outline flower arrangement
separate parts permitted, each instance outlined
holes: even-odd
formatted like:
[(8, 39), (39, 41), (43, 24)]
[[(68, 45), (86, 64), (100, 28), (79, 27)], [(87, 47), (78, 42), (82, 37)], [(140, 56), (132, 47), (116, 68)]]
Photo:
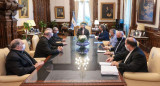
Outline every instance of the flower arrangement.
[(69, 23), (62, 23), (62, 26), (65, 27), (69, 27)]
[(78, 39), (78, 42), (83, 43), (87, 40), (87, 39), (86, 35), (80, 35)]

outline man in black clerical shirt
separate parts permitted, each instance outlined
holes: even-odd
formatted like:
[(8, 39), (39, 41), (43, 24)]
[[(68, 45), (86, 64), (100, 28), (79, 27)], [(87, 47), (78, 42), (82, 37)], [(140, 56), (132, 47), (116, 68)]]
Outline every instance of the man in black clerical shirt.
[(11, 42), (10, 47), (11, 48), (9, 54), (7, 56), (6, 61), (6, 65), (5, 63), (7, 75), (17, 75), (22, 76), (20, 75), (28, 74), (32, 73), (35, 69), (36, 68), (39, 66), (44, 64), (44, 62), (39, 62), (37, 63), (35, 59), (33, 59), (25, 50), (24, 52), (25, 48), (25, 44), (19, 39), (15, 39)]
[[(124, 72), (146, 72), (148, 71), (147, 66), (147, 62), (146, 57), (142, 50), (138, 47), (137, 46), (137, 42), (134, 38), (130, 37), (126, 39), (125, 44), (125, 48), (126, 46), (127, 51), (116, 55), (113, 57), (107, 59), (106, 61), (109, 62), (114, 61), (110, 64), (113, 66), (117, 66), (121, 74), (123, 75)], [(121, 61), (120, 63), (117, 61)]]
[(36, 47), (35, 56), (34, 54), (35, 59), (37, 57), (48, 57), (50, 55), (54, 55), (58, 54), (58, 53), (63, 51), (63, 47), (60, 47), (60, 45), (57, 49), (53, 49), (53, 48), (49, 41), (50, 39), (53, 35), (53, 33), (49, 30), (45, 30), (44, 34), (45, 35), (41, 37)]

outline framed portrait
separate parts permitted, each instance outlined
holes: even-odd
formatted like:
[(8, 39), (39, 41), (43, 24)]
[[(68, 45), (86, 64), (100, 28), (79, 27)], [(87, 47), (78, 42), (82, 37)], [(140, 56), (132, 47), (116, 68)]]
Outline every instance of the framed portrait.
[(19, 4), (23, 5), (24, 7), (20, 10), (19, 11), (19, 17), (22, 18), (29, 18), (29, 0), (19, 0)]
[(138, 6), (137, 18), (137, 22), (142, 23), (151, 24), (155, 24), (156, 10), (156, 8), (157, 0), (138, 0), (139, 5)]
[(55, 9), (55, 18), (58, 19), (64, 19), (65, 18), (64, 7), (65, 6), (56, 6)]
[(101, 3), (101, 13), (100, 14), (101, 20), (114, 20), (115, 18), (115, 3)]

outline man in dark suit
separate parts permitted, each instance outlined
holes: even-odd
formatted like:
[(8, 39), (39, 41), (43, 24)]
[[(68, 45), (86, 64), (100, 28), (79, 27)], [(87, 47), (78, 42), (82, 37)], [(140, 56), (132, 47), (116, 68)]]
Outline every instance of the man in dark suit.
[(5, 63), (7, 75), (16, 75), (21, 76), (25, 74), (30, 74), (39, 66), (44, 64), (44, 62), (41, 62), (37, 63), (28, 53), (24, 51), (25, 49), (25, 45), (20, 39), (16, 39), (12, 41), (10, 45), (11, 50), (10, 51), (8, 55), (7, 56), (6, 61), (6, 65)]
[(60, 41), (65, 42), (66, 40), (67, 39), (63, 39), (58, 36), (59, 30), (57, 27), (54, 27), (53, 30), (53, 37), (50, 37), (56, 41)]
[[(145, 55), (142, 50), (138, 47), (137, 46), (137, 42), (134, 38), (130, 37), (131, 38), (127, 38), (127, 40), (125, 42), (125, 46), (127, 50), (127, 51), (120, 54), (115, 55), (113, 59), (113, 56), (112, 58), (108, 58), (107, 61), (109, 62), (114, 61), (110, 64), (113, 66), (117, 66), (118, 67), (121, 74), (123, 74), (125, 72), (146, 72), (148, 71), (147, 66), (147, 61)], [(120, 63), (116, 61), (121, 61), (122, 59), (122, 62)], [(128, 51), (130, 52), (127, 52)]]
[(41, 37), (36, 47), (35, 53), (34, 57), (48, 57), (50, 55), (54, 55), (60, 53), (58, 52), (62, 52), (63, 48), (59, 46), (58, 49), (53, 49), (51, 43), (50, 45), (49, 40), (53, 35), (53, 33), (49, 30), (45, 30), (44, 34), (45, 35)]
[[(114, 55), (125, 52), (126, 51), (125, 44), (125, 38), (123, 37), (124, 35), (125, 34), (121, 31), (117, 31), (116, 35), (117, 37), (118, 42), (116, 43), (115, 47), (108, 47), (104, 48), (111, 51), (105, 53), (105, 55), (113, 55), (114, 53)], [(113, 51), (115, 52), (112, 52)]]
[(99, 27), (100, 33), (98, 37), (96, 39), (100, 41), (105, 41), (105, 40), (109, 41), (109, 34), (106, 30), (106, 29), (104, 25), (100, 25)]
[(88, 30), (86, 29), (84, 24), (82, 24), (80, 29), (79, 29), (77, 33), (77, 37), (79, 37), (79, 35), (86, 35), (86, 37), (89, 37), (89, 33), (90, 34)]

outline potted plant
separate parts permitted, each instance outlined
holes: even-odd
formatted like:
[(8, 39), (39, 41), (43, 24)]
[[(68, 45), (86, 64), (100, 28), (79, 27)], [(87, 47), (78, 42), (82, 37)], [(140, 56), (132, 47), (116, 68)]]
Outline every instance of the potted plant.
[(48, 25), (50, 28), (56, 27), (58, 24), (57, 25), (56, 20), (49, 22)]
[(29, 23), (25, 22), (23, 24), (25, 32), (26, 37), (25, 35), (26, 41), (27, 39), (27, 34), (29, 30), (30, 32), (30, 28)]
[(48, 27), (47, 26), (47, 24), (43, 22), (45, 21), (40, 21), (39, 24), (41, 28), (41, 31), (43, 34), (44, 28)]

